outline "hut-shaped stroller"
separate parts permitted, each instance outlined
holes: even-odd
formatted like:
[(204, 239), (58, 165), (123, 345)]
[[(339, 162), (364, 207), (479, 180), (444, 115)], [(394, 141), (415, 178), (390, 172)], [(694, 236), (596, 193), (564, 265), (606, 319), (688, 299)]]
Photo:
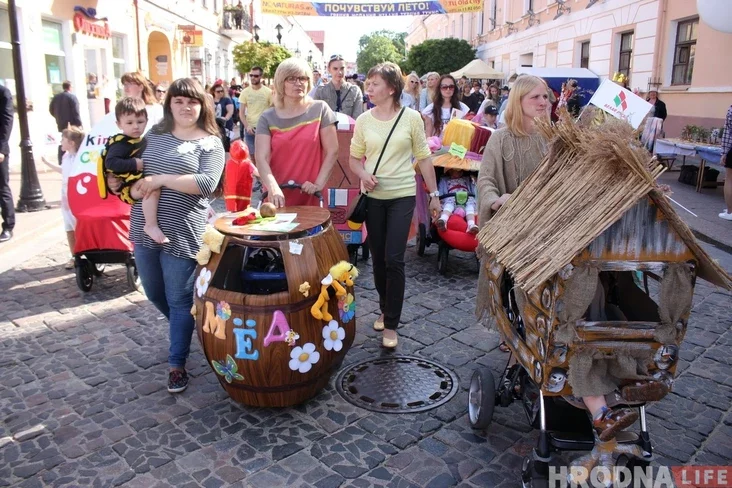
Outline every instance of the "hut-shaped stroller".
[[(506, 406), (515, 398), (521, 398), (530, 420), (541, 432), (533, 459), (524, 464), (523, 486), (538, 486), (537, 479), (545, 479), (551, 451), (587, 449), (593, 452), (577, 461), (588, 468), (615, 463), (645, 466), (651, 459), (652, 449), (645, 419), (645, 402), (659, 400), (670, 390), (676, 370), (679, 348), (685, 335), (696, 277), (732, 290), (731, 278), (700, 246), (654, 181), (663, 170), (634, 140), (638, 140), (628, 124), (613, 120), (600, 127), (582, 127), (566, 121), (554, 126), (539, 124), (549, 143), (548, 155), (479, 234), (482, 278), (478, 298), (478, 313), (489, 312), (518, 364), (507, 368), (495, 397), (489, 399), (493, 381), (489, 371), (477, 371), (471, 383), (470, 417), (474, 427), (487, 427), (495, 404)], [(641, 434), (624, 432), (611, 442), (599, 442), (585, 413), (573, 407), (584, 407), (580, 397), (604, 395), (609, 406), (626, 405), (639, 408)], [(580, 425), (567, 425), (568, 411), (580, 412)]]

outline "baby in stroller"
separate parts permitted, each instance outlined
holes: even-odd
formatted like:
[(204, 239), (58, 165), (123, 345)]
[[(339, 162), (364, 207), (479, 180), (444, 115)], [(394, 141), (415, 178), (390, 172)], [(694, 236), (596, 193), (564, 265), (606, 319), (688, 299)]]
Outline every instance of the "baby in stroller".
[(142, 137), (148, 121), (146, 106), (142, 99), (130, 97), (125, 97), (118, 102), (115, 108), (115, 114), (118, 126), (122, 132), (114, 136), (110, 137), (102, 153), (102, 162), (105, 176), (106, 186), (100, 188), (101, 198), (106, 198), (107, 186), (111, 193), (118, 196), (122, 201), (131, 205), (142, 198), (143, 202), (142, 207), (145, 220), (144, 232), (160, 245), (170, 242), (158, 226), (157, 211), (160, 194), (160, 190), (156, 190), (143, 198), (143, 194), (138, 189), (138, 183), (143, 177), (143, 162), (140, 156), (145, 148), (145, 141)]
[(452, 168), (446, 170), (444, 174), (440, 179), (438, 186), (442, 202), (442, 213), (436, 223), (438, 229), (444, 232), (447, 228), (447, 223), (450, 216), (454, 213), (459, 216), (466, 219), (468, 225), (466, 232), (472, 235), (476, 235), (479, 229), (475, 221), (476, 203), (474, 195), (475, 191), (474, 183), (471, 177), (461, 170)]

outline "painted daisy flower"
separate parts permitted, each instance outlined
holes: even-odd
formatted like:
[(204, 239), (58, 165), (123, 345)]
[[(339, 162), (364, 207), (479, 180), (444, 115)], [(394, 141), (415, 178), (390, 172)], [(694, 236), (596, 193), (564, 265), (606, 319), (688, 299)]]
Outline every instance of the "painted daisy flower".
[(216, 146), (215, 136), (210, 136), (203, 139), (199, 142), (199, 145), (203, 151), (209, 152), (213, 150)]
[(345, 337), (345, 330), (339, 326), (338, 321), (332, 320), (322, 329), (322, 334), (324, 341), (323, 345), (326, 350), (339, 352), (343, 347), (343, 340)]
[(306, 343), (303, 347), (298, 346), (293, 348), (290, 355), (291, 359), (289, 362), (289, 368), (294, 371), (298, 371), (301, 373), (306, 373), (311, 370), (313, 364), (316, 364), (320, 358), (320, 354), (315, 349), (315, 345), (312, 343)]
[(198, 297), (201, 298), (206, 292), (208, 288), (210, 282), (211, 276), (211, 271), (204, 267), (203, 267), (200, 272), (195, 285)]
[(177, 152), (181, 154), (186, 154), (191, 152), (195, 150), (196, 149), (196, 145), (189, 141), (185, 141), (187, 142), (183, 142), (177, 149)]

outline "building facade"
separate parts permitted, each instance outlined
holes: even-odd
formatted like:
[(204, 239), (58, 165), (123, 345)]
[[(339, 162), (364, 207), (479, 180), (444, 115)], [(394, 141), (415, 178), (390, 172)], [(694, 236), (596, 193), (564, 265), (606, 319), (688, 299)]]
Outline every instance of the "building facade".
[[(21, 52), (27, 99), (34, 109), (29, 113), (31, 137), (39, 159), (47, 135), (55, 132), (55, 122), (48, 112), (49, 101), (65, 80), (71, 81), (73, 91), (79, 99), (82, 122), (87, 129), (105, 114), (104, 98), (115, 100), (121, 95), (120, 77), (126, 72), (139, 71), (154, 83), (168, 83), (179, 77), (194, 76), (204, 82), (236, 76), (231, 51), (238, 42), (251, 38), (251, 34), (242, 30), (237, 40), (222, 29), (223, 0), (146, 0), (130, 1), (106, 0), (17, 0), (17, 11)], [(0, 0), (0, 81), (15, 95), (15, 81), (10, 40), (8, 7), (6, 0)], [(16, 123), (10, 144), (17, 147), (19, 129)], [(14, 167), (20, 163), (19, 158), (10, 158)], [(97, 84), (88, 84), (92, 73)]]
[(699, 19), (695, 2), (686, 0), (485, 0), (483, 13), (433, 15), (413, 21), (407, 39), (408, 47), (427, 39), (446, 37), (462, 38), (476, 46), (478, 56), (510, 78), (519, 67), (585, 67), (605, 79), (618, 72), (628, 75), (630, 88), (645, 92), (652, 88), (658, 89), (660, 98), (666, 102), (669, 115), (664, 128), (669, 136), (679, 136), (682, 126), (690, 124), (719, 128), (732, 99), (732, 64), (721, 61), (732, 48), (732, 35), (713, 30)]

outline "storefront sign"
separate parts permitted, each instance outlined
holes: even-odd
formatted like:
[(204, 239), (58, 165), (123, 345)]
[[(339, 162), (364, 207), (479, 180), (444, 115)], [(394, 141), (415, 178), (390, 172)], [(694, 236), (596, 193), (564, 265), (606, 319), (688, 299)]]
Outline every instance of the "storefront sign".
[(180, 32), (180, 40), (181, 44), (187, 47), (199, 47), (203, 46), (203, 30), (197, 30), (195, 25), (178, 25), (178, 29)]
[(190, 75), (193, 76), (201, 76), (203, 75), (202, 66), (202, 60), (200, 59), (191, 59), (190, 62)]
[(367, 3), (333, 2), (318, 2), (279, 0), (262, 0), (262, 13), (287, 16), (291, 15), (314, 16), (389, 16), (412, 15), (423, 15), (453, 13), (479, 12), (483, 11), (483, 0), (437, 0), (415, 1), (402, 1), (383, 3), (379, 2)]
[(108, 39), (111, 37), (111, 33), (109, 25), (105, 18), (97, 18), (95, 9), (78, 6), (74, 7), (75, 13), (73, 18), (73, 22), (75, 30), (83, 34), (102, 39)]

